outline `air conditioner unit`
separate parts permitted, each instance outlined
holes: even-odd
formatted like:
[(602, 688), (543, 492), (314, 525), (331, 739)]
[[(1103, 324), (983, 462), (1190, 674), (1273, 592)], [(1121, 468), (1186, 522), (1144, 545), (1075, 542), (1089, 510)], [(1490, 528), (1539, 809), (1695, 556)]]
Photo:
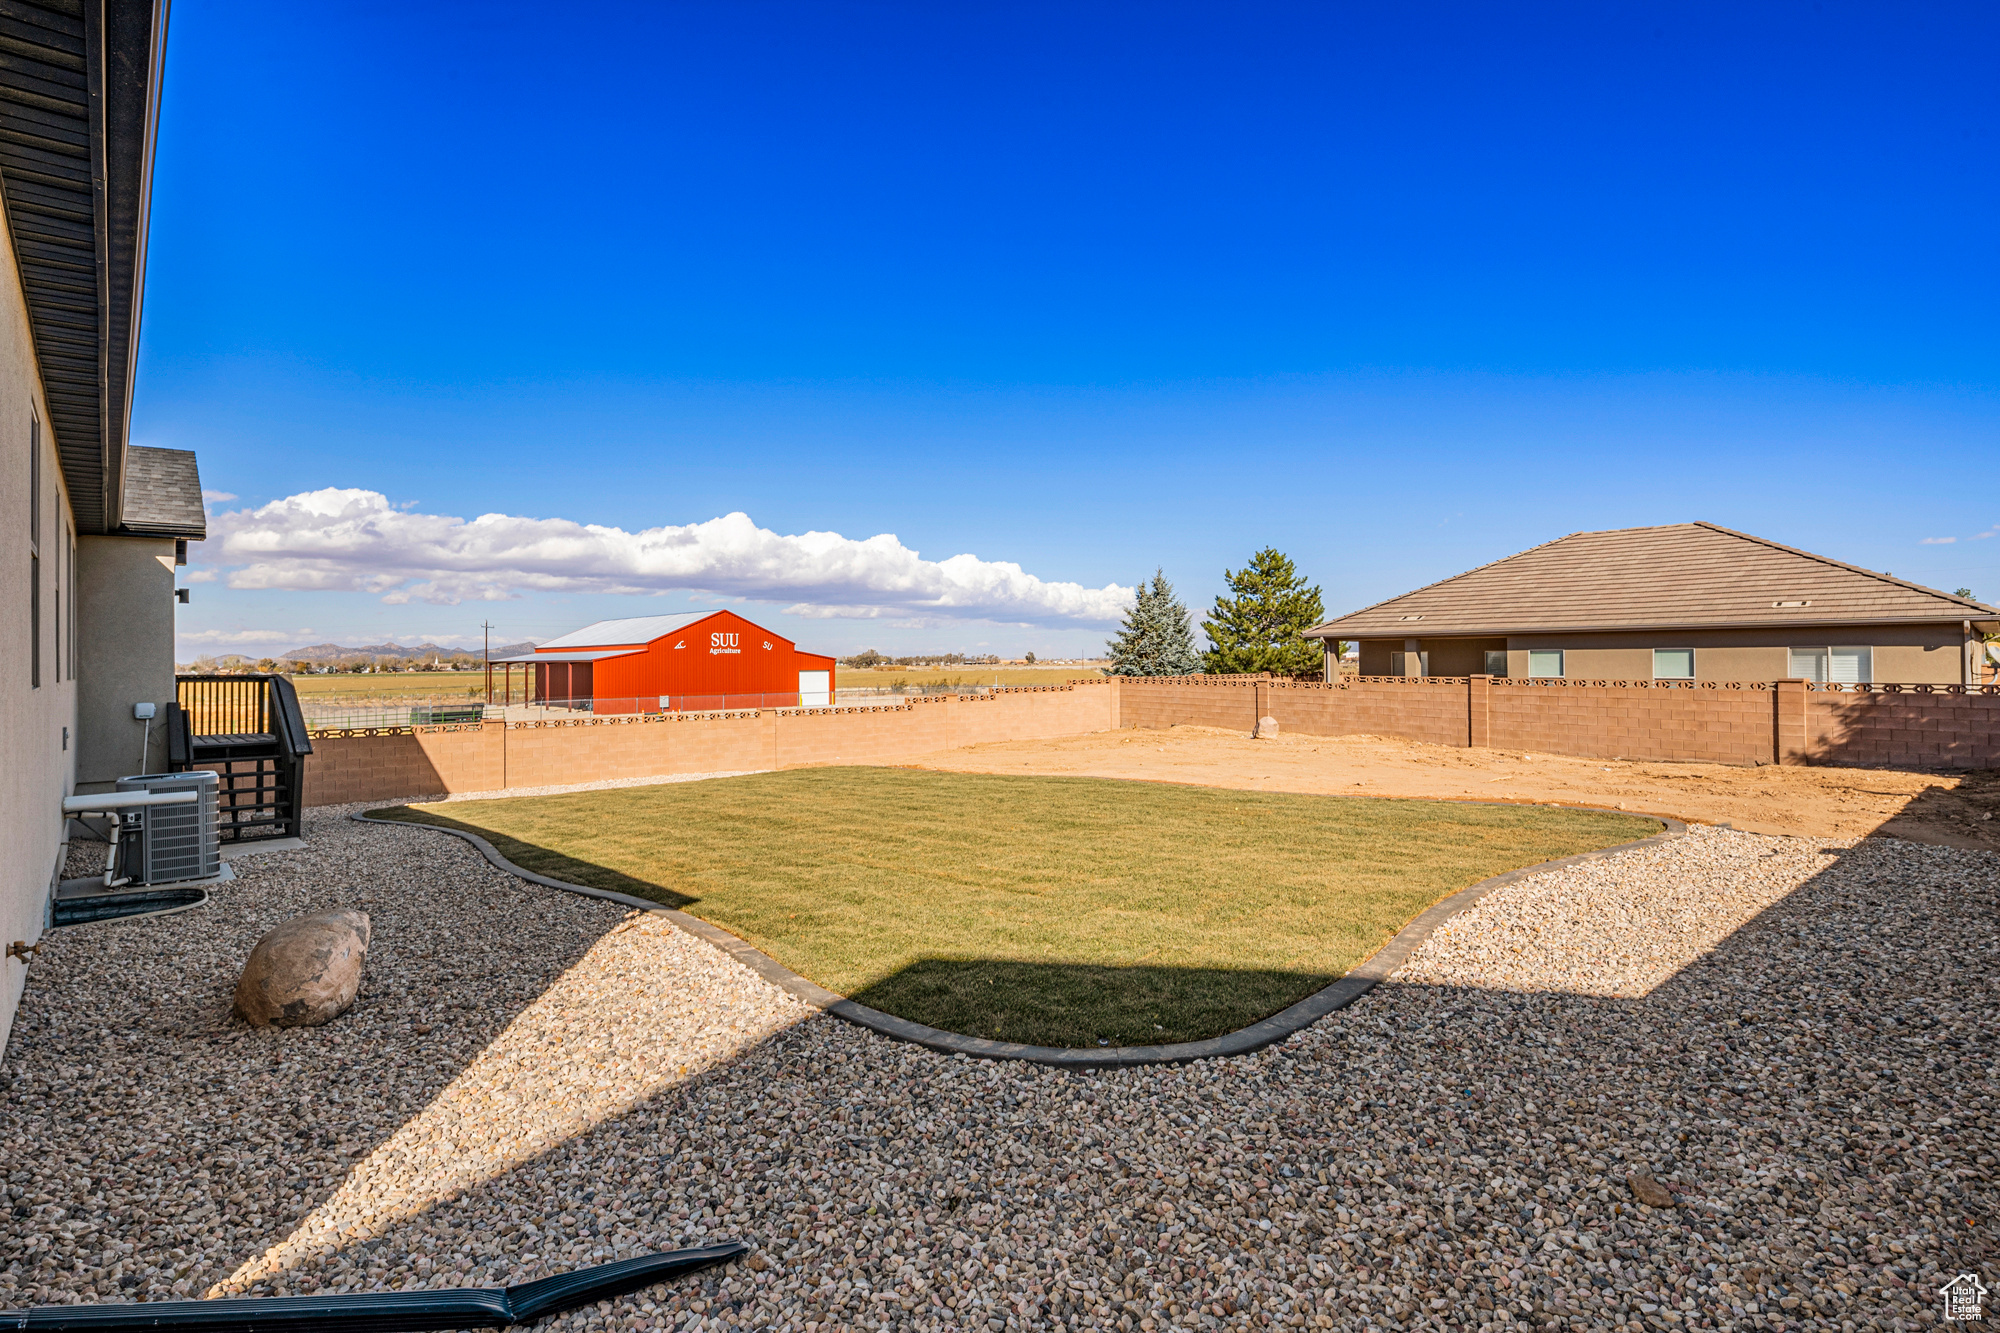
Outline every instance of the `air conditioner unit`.
[(116, 781), (116, 791), (147, 792), (195, 791), (198, 797), (194, 803), (133, 808), (125, 813), (119, 849), (119, 875), (135, 884), (156, 884), (210, 878), (220, 873), (217, 800), (218, 776), (212, 771), (198, 770), (176, 773), (129, 776)]

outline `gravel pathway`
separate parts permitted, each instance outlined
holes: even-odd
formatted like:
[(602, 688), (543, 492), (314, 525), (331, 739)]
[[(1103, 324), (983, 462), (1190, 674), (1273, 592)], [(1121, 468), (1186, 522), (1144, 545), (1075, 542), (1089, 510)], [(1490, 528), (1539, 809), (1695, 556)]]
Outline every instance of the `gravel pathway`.
[[(1858, 846), (1713, 831), (1509, 885), (1436, 934), (1388, 985), (1281, 1046), (1247, 1058), (1092, 1075), (942, 1056), (820, 1017), (656, 917), (520, 884), (453, 838), (347, 822), (314, 811), (305, 851), (247, 859), (211, 908), (148, 922), (56, 932), (35, 968), (0, 1081), (0, 1139), (14, 1219), (0, 1243), (0, 1303), (500, 1283), (710, 1237), (744, 1236), (762, 1247), (747, 1263), (562, 1317), (561, 1328), (1011, 1329), (1320, 1328), (1918, 1328), (1937, 1319), (1936, 1286), (1963, 1269), (1994, 1279), (1996, 855), (1876, 840)], [(334, 906), (362, 906), (376, 922), (362, 1001), (328, 1028), (278, 1035), (231, 1025), (228, 993), (248, 944), (279, 918)], [(1643, 1168), (1677, 1197), (1670, 1207), (1641, 1205), (1627, 1179)]]

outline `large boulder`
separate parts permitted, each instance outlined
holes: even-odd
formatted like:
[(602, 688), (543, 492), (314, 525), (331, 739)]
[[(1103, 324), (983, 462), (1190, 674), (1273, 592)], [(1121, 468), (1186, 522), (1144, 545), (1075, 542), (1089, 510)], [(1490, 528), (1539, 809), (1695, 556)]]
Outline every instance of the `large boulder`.
[(364, 912), (342, 909), (286, 921), (260, 938), (247, 960), (235, 991), (235, 1012), (255, 1026), (294, 1027), (320, 1025), (343, 1013), (354, 1002), (371, 934), (370, 918)]

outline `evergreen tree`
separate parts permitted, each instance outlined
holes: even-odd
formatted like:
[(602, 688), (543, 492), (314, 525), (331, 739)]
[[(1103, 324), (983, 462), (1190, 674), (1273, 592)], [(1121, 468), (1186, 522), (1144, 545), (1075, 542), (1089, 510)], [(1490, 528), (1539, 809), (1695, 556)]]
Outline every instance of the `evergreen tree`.
[(1324, 647), (1318, 640), (1304, 638), (1302, 634), (1324, 618), (1320, 588), (1307, 585), (1291, 560), (1274, 548), (1264, 548), (1240, 571), (1224, 571), (1231, 598), (1218, 597), (1203, 629), (1213, 647), (1203, 655), (1203, 670), (1211, 674), (1266, 672), (1285, 677), (1317, 676), (1323, 671)]
[(1193, 674), (1200, 669), (1194, 646), (1189, 613), (1159, 569), (1149, 585), (1143, 578), (1138, 585), (1136, 600), (1117, 637), (1107, 643), (1113, 662), (1107, 674), (1126, 676), (1177, 676)]

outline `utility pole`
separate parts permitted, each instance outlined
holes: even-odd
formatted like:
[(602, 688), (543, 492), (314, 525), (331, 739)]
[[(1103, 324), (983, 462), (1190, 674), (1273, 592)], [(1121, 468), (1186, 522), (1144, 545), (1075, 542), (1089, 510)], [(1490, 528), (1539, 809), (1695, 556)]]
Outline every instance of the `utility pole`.
[(482, 628), (484, 635), (484, 642), (483, 651), (485, 701), (489, 706), (492, 702), (490, 646), (490, 633), (492, 626), (490, 622), (482, 622)]

